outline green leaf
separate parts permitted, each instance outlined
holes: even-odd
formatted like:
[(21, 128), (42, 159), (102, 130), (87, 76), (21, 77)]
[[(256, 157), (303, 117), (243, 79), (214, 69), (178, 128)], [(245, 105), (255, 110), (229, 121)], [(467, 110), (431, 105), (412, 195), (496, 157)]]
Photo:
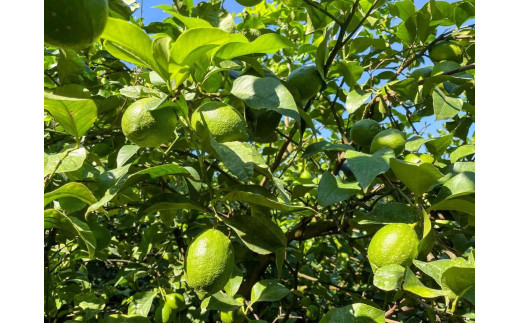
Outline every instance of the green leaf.
[(475, 7), (474, 3), (466, 2), (459, 2), (455, 9), (454, 16), (456, 24), (459, 27), (465, 22), (470, 19), (475, 17)]
[(269, 208), (278, 210), (284, 212), (291, 212), (298, 213), (304, 215), (311, 215), (315, 213), (314, 210), (304, 206), (299, 206), (289, 205), (278, 201), (271, 197), (263, 195), (262, 194), (251, 189), (247, 186), (240, 186), (235, 190), (225, 195), (221, 200), (235, 201), (239, 201), (246, 202), (250, 204), (264, 206)]
[(286, 239), (282, 230), (273, 222), (269, 218), (241, 215), (223, 219), (224, 223), (233, 229), (247, 247), (254, 252), (261, 254), (269, 254), (274, 252), (278, 249), (286, 247)]
[(169, 49), (172, 39), (168, 36), (164, 36), (153, 40), (152, 45), (152, 54), (153, 54), (155, 70), (165, 81), (170, 79), (169, 76), (170, 49)]
[(445, 199), (450, 199), (461, 196), (475, 193), (475, 172), (463, 172), (456, 175), (444, 183), (439, 192), (437, 196), (437, 201), (439, 202)]
[(411, 44), (415, 41), (417, 30), (417, 26), (416, 21), (414, 16), (410, 16), (398, 26), (396, 33), (395, 33), (397, 37), (407, 44)]
[(126, 86), (119, 90), (120, 94), (126, 97), (138, 99), (140, 98), (153, 97), (162, 98), (166, 97), (166, 94), (154, 88), (150, 88), (145, 86), (139, 85), (135, 85), (133, 86)]
[(377, 204), (373, 211), (369, 215), (357, 217), (356, 219), (359, 224), (378, 224), (401, 223), (414, 223), (418, 221), (419, 217), (417, 210), (407, 205), (397, 202), (388, 202), (390, 203)]
[(153, 56), (152, 40), (150, 38), (144, 31), (135, 24), (119, 19), (109, 17), (105, 29), (100, 37), (105, 39), (104, 45), (108, 52), (115, 57), (136, 65), (148, 67), (159, 73), (161, 70), (155, 67), (155, 60)]
[(424, 286), (421, 282), (409, 268), (407, 268), (405, 278), (403, 285), (403, 289), (424, 298), (434, 298), (448, 295), (445, 291), (433, 289), (428, 287)]
[(116, 183), (107, 190), (102, 198), (96, 203), (91, 205), (87, 211), (87, 213), (98, 209), (113, 199), (120, 191), (141, 181), (152, 179), (167, 175), (175, 175), (190, 176), (190, 172), (181, 166), (172, 163), (149, 168), (137, 172), (131, 175), (127, 174), (118, 179)]
[(241, 142), (235, 141), (231, 142), (219, 143), (212, 138), (210, 138), (210, 143), (212, 147), (229, 170), (239, 179), (244, 182), (246, 182), (250, 180), (254, 174), (255, 166), (266, 166), (265, 162), (262, 157), (252, 145), (246, 142)]
[(225, 292), (229, 295), (233, 296), (237, 293), (240, 286), (243, 280), (242, 273), (242, 272), (239, 268), (235, 266), (232, 274), (231, 277), (228, 282), (224, 288)]
[(138, 315), (132, 315), (116, 314), (112, 314), (107, 317), (101, 320), (101, 323), (150, 323), (150, 320), (146, 317), (145, 317)]
[(443, 273), (448, 269), (455, 266), (460, 267), (473, 267), (466, 259), (459, 257), (454, 259), (445, 259), (426, 262), (421, 261), (417, 260), (413, 260), (413, 264), (423, 272), (435, 280), (440, 287), (441, 285), (441, 281)]
[(55, 228), (63, 230), (78, 238), (82, 240), (87, 249), (89, 256), (89, 258), (93, 259), (95, 252), (96, 246), (96, 242), (95, 238), (88, 225), (84, 222), (74, 217), (70, 217), (54, 209), (48, 209), (44, 211), (44, 228), (47, 229)]
[(54, 200), (62, 198), (75, 198), (80, 200), (90, 205), (97, 202), (96, 198), (86, 186), (80, 183), (71, 182), (66, 184), (55, 190), (51, 192), (44, 194), (44, 206), (48, 205), (48, 204)]
[(391, 169), (397, 177), (400, 180), (418, 197), (429, 190), (431, 186), (435, 181), (443, 176), (442, 174), (434, 165), (427, 163), (418, 164), (405, 162), (394, 158), (390, 160)]
[[(359, 185), (366, 193), (372, 182), (379, 174), (383, 174), (390, 169), (388, 158), (395, 156), (392, 149), (386, 147), (371, 155), (353, 150), (346, 150), (346, 157), (348, 164), (359, 183)], [(386, 158), (381, 157), (385, 155)]]
[(164, 211), (173, 210), (192, 209), (201, 211), (205, 212), (207, 210), (202, 206), (198, 205), (189, 198), (177, 193), (163, 193), (156, 195), (141, 205), (139, 209), (138, 214), (144, 215)]
[[(81, 168), (87, 155), (87, 152), (85, 148), (81, 147), (73, 150), (67, 154), (66, 151), (56, 154), (44, 154), (44, 176), (50, 175), (54, 170), (58, 164), (61, 159), (62, 161), (58, 168), (56, 172), (61, 173), (71, 172), (77, 170)], [(64, 158), (65, 154), (67, 156)]]
[(432, 210), (452, 210), (461, 212), (469, 214), (475, 216), (475, 202), (468, 199), (458, 198), (443, 200), (431, 206), (428, 210), (428, 212)]
[(414, 15), (416, 11), (415, 5), (414, 5), (413, 1), (409, 0), (404, 0), (397, 2), (393, 5), (398, 9), (398, 15), (403, 21)]
[(130, 315), (134, 314), (146, 317), (150, 310), (154, 299), (157, 295), (157, 291), (146, 291), (144, 292), (139, 292), (134, 295), (132, 300), (128, 308), (128, 314)]
[(448, 269), (442, 274), (441, 281), (441, 287), (445, 290), (449, 290), (453, 294), (450, 298), (454, 299), (462, 296), (470, 289), (475, 286), (475, 268), (459, 267), (455, 266)]
[(232, 311), (244, 305), (238, 301), (231, 296), (220, 291), (203, 300), (201, 305), (201, 309), (206, 310), (216, 310), (222, 312), (227, 312)]
[(345, 82), (350, 88), (354, 88), (357, 84), (357, 82), (361, 77), (364, 71), (364, 67), (360, 66), (358, 62), (354, 61), (341, 61), (338, 67), (339, 71), (344, 78)]
[(327, 141), (319, 141), (321, 142), (314, 143), (309, 145), (305, 150), (302, 156), (302, 158), (306, 158), (320, 152), (337, 151), (342, 151), (351, 150), (355, 149), (351, 146), (346, 144), (334, 144)]
[(475, 154), (475, 146), (473, 145), (463, 145), (461, 146), (460, 146), (456, 149), (450, 154), (450, 161), (453, 163), (461, 159), (462, 158)]
[(438, 157), (442, 155), (443, 155), (447, 148), (451, 145), (453, 137), (453, 133), (448, 135), (443, 136), (433, 139), (429, 140), (425, 142), (425, 145), (428, 150), (434, 157)]
[(74, 295), (74, 304), (83, 310), (87, 319), (91, 319), (95, 317), (95, 315), (99, 313), (105, 306), (105, 302), (103, 298), (98, 297), (92, 292), (87, 292)]
[(296, 103), (291, 93), (278, 79), (271, 77), (266, 77), (262, 78), (250, 75), (245, 75), (238, 78), (233, 82), (233, 86), (231, 90), (232, 94), (245, 102), (250, 108), (257, 109), (266, 109), (275, 111), (283, 115), (289, 116), (298, 122), (300, 122), (300, 117)]
[(203, 19), (184, 16), (178, 13), (172, 6), (166, 5), (159, 5), (154, 7), (157, 8), (163, 9), (163, 11), (170, 14), (177, 19), (182, 22), (186, 28), (187, 29), (198, 28), (207, 27), (211, 28), (212, 26), (209, 22)]
[(251, 42), (236, 42), (224, 44), (215, 54), (214, 56), (224, 59), (231, 59), (240, 56), (257, 53), (266, 54), (272, 54), (284, 48), (290, 48), (295, 46), (290, 40), (283, 36), (275, 33), (269, 33), (260, 36)]
[(190, 29), (182, 33), (176, 40), (171, 47), (171, 57), (173, 62), (182, 66), (190, 66), (200, 58), (200, 57), (216, 47), (231, 42), (247, 42), (247, 38), (240, 34), (230, 34), (218, 28), (213, 27), (209, 28), (198, 28)]
[(93, 125), (97, 118), (97, 108), (95, 102), (89, 99), (78, 99), (67, 97), (58, 96), (53, 94), (45, 93), (44, 96), (44, 107), (64, 129), (78, 140)]
[(405, 268), (399, 265), (393, 264), (381, 267), (375, 272), (373, 282), (375, 286), (383, 290), (388, 291), (399, 289), (404, 279), (405, 272)]
[(354, 304), (348, 305), (340, 308), (336, 308), (331, 310), (324, 315), (319, 322), (322, 323), (385, 323), (385, 312), (372, 306), (361, 303), (356, 303)]
[(456, 97), (452, 97), (445, 95), (439, 87), (435, 87), (435, 88), (432, 94), (433, 104), (434, 113), (436, 117), (435, 120), (447, 120), (451, 119), (458, 114), (458, 112), (462, 109), (463, 103), (463, 99)]
[(367, 100), (370, 96), (370, 92), (365, 92), (358, 88), (359, 87), (355, 87), (348, 93), (346, 101), (346, 109), (349, 114), (353, 113), (361, 107)]
[(324, 172), (320, 180), (318, 187), (318, 202), (320, 206), (325, 207), (332, 205), (332, 204), (346, 200), (360, 192), (360, 188), (357, 182), (344, 183), (341, 179), (334, 176), (328, 172)]
[(388, 86), (391, 90), (395, 91), (398, 94), (402, 101), (409, 100), (414, 101), (417, 95), (418, 89), (418, 84), (416, 78), (409, 78), (393, 83), (389, 83)]
[(423, 144), (429, 140), (430, 139), (426, 139), (420, 136), (414, 136), (410, 138), (406, 141), (405, 148), (408, 151), (413, 152), (418, 151)]
[(277, 301), (283, 298), (289, 294), (290, 290), (285, 287), (281, 284), (274, 280), (261, 280), (254, 285), (251, 291), (251, 304), (264, 301), (271, 302)]
[(132, 156), (136, 154), (140, 147), (136, 145), (124, 145), (119, 151), (116, 159), (118, 168), (123, 166)]

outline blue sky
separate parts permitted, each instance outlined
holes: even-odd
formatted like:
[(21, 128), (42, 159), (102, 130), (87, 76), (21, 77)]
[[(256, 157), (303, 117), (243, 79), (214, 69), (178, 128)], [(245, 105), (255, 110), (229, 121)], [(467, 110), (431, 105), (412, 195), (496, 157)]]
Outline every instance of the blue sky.
[[(161, 9), (153, 8), (156, 6), (162, 4), (168, 4), (172, 1), (164, 0), (136, 0), (142, 4), (142, 14), (144, 18), (144, 23), (147, 24), (157, 21), (161, 21), (170, 16), (169, 14), (165, 13)], [(425, 124), (429, 124), (423, 136), (425, 137), (430, 134), (435, 136), (439, 136), (437, 130), (443, 127), (443, 121), (435, 121), (435, 117), (431, 116), (422, 119), (420, 124), (416, 123), (414, 124), (418, 130), (422, 129)], [(224, 8), (228, 10), (229, 12), (237, 14), (241, 12), (244, 7), (233, 0), (224, 0)], [(427, 0), (416, 0), (414, 2), (415, 6), (419, 9), (429, 1)], [(140, 17), (141, 12), (141, 8), (134, 13), (134, 17)], [(474, 125), (472, 125), (468, 134), (470, 138), (474, 131)], [(367, 76), (363, 75), (359, 82), (366, 81)], [(194, 0), (195, 5), (201, 2), (200, 0)], [(322, 136), (328, 137), (328, 134), (322, 132)], [(444, 0), (447, 2), (455, 2), (455, 0)], [(427, 62), (425, 66), (432, 65), (431, 62)], [(474, 21), (469, 21), (465, 24), (474, 23)], [(237, 22), (240, 18), (236, 18)], [(346, 118), (346, 112), (344, 116)]]

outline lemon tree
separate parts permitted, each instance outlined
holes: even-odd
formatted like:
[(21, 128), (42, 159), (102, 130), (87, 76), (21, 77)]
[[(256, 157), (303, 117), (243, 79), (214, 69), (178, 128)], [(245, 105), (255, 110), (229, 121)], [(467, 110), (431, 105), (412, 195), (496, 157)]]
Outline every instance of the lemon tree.
[(443, 1), (304, 1), (296, 0), (250, 1), (176, 1), (143, 5), (138, 1), (71, 1), (46, 0), (44, 6), (44, 250), (44, 321), (49, 322), (365, 322), (473, 322), (475, 318), (475, 160), (475, 32), (473, 0)]

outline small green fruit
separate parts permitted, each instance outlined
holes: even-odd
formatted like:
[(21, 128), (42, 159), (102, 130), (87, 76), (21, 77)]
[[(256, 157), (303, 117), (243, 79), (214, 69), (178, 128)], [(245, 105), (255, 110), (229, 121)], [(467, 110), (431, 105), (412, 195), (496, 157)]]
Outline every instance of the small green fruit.
[(373, 120), (369, 119), (364, 119), (355, 123), (352, 127), (350, 133), (351, 140), (355, 143), (360, 146), (370, 146), (373, 139), (381, 130), (380, 124)]
[(369, 245), (368, 250), (368, 258), (371, 264), (377, 268), (392, 264), (407, 266), (411, 265), (413, 260), (417, 257), (418, 251), (418, 245), (419, 241), (415, 232), (408, 224), (402, 223), (395, 223), (386, 225), (376, 232)]
[(109, 11), (107, 0), (44, 0), (44, 42), (52, 46), (74, 49), (83, 49), (90, 46), (102, 33), (106, 25)]
[(224, 103), (218, 102), (209, 102), (204, 104), (195, 110), (192, 116), (191, 125), (197, 135), (207, 143), (209, 143), (209, 134), (219, 143), (234, 141), (246, 141), (248, 138), (246, 123), (241, 114), (233, 107)]
[(221, 232), (215, 229), (210, 229), (205, 231), (196, 238), (189, 247), (185, 262), (186, 280), (188, 285), (195, 290), (201, 300), (223, 289), (231, 276), (234, 266), (234, 259), (233, 248), (229, 239)]
[(155, 147), (168, 142), (173, 135), (178, 120), (173, 107), (165, 107), (154, 110), (150, 110), (149, 104), (157, 99), (151, 98), (145, 98), (131, 104), (124, 113), (121, 122), (122, 131), (128, 140), (141, 147)]
[(455, 62), (462, 63), (463, 59), (462, 49), (455, 43), (446, 41), (442, 41), (434, 45), (429, 51), (429, 55), (432, 61), (437, 62), (446, 60)]
[(313, 304), (314, 305), (310, 305), (307, 307), (306, 316), (309, 320), (317, 320), (319, 317), (319, 307)]
[(301, 66), (292, 72), (288, 77), (286, 81), (297, 90), (301, 100), (303, 104), (313, 97), (319, 92), (323, 85), (323, 81), (320, 74), (315, 66)]
[(400, 131), (396, 129), (388, 129), (380, 132), (376, 135), (372, 141), (370, 148), (370, 153), (374, 153), (380, 149), (384, 147), (388, 147), (394, 150), (396, 156), (401, 154), (405, 150), (406, 139), (405, 135)]

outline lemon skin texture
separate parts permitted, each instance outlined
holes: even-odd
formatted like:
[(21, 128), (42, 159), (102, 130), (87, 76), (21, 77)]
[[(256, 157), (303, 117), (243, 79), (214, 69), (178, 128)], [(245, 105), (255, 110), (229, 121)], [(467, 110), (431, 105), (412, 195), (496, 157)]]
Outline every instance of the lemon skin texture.
[(288, 77), (286, 81), (298, 91), (300, 98), (302, 102), (306, 102), (317, 94), (322, 87), (323, 81), (316, 67), (311, 65), (300, 67), (293, 71)]
[(395, 223), (386, 225), (376, 232), (369, 245), (368, 250), (368, 258), (371, 264), (377, 268), (392, 264), (407, 266), (411, 265), (413, 260), (417, 257), (418, 251), (418, 238), (415, 232), (408, 224), (400, 223)]
[(204, 104), (195, 110), (192, 116), (191, 125), (197, 135), (202, 139), (209, 143), (209, 134), (219, 143), (234, 141), (244, 141), (248, 140), (247, 125), (241, 114), (232, 106), (219, 102), (209, 102)]
[(44, 42), (52, 46), (74, 49), (83, 49), (89, 47), (101, 34), (105, 28), (108, 16), (108, 0), (44, 0)]
[(231, 276), (234, 266), (234, 257), (233, 248), (230, 241), (224, 234), (214, 229), (210, 229), (205, 231), (196, 238), (189, 247), (185, 262), (186, 279), (188, 286), (194, 289), (201, 300), (223, 289)]
[(396, 129), (388, 129), (380, 132), (374, 137), (370, 146), (370, 153), (375, 153), (380, 149), (384, 147), (388, 147), (394, 150), (395, 156), (400, 155), (404, 151), (406, 142), (406, 138), (404, 134), (400, 131)]
[(429, 52), (430, 57), (434, 62), (438, 62), (446, 60), (455, 62), (462, 63), (463, 59), (462, 49), (456, 44), (451, 42), (444, 41), (438, 43), (431, 48)]
[(364, 119), (355, 123), (352, 127), (350, 133), (351, 140), (355, 143), (360, 146), (370, 146), (373, 139), (381, 130), (380, 124), (373, 120), (369, 119)]
[(129, 106), (123, 115), (121, 123), (122, 130), (127, 139), (133, 143), (141, 147), (156, 147), (162, 144), (167, 143), (174, 133), (178, 120), (177, 116), (172, 107), (165, 107), (154, 110), (150, 110), (148, 104), (157, 99), (151, 98), (147, 98), (135, 102)]

